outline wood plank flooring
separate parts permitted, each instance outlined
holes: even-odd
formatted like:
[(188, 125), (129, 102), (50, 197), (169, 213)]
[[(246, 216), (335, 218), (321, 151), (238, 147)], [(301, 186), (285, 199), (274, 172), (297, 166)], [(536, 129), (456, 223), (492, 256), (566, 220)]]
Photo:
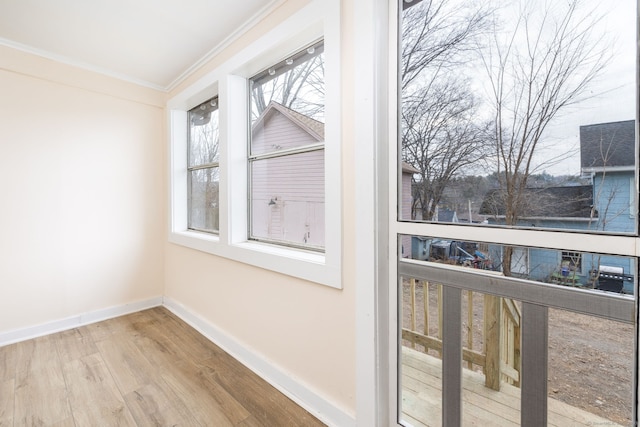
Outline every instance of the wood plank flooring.
[(324, 426), (319, 421), (167, 310), (160, 307), (0, 348), (0, 426), (53, 426), (57, 427), (106, 426), (241, 426), (247, 427), (272, 426)]

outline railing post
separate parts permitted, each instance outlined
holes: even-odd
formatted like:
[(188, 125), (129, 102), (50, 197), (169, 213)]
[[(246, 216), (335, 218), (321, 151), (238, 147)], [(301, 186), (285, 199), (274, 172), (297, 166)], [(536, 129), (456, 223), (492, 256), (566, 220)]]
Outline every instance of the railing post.
[(502, 347), (501, 342), (502, 336), (501, 332), (502, 316), (501, 298), (490, 295), (485, 295), (484, 298), (485, 305), (484, 310), (484, 334), (485, 338), (484, 342), (485, 364), (484, 368), (485, 378), (485, 386), (494, 390), (500, 390), (500, 380), (501, 376), (500, 363), (500, 352)]
[[(410, 282), (410, 292), (411, 310), (410, 315), (411, 331), (416, 333), (416, 279), (411, 277)], [(416, 345), (415, 344), (415, 340), (412, 339), (411, 347), (415, 349)]]
[[(467, 347), (469, 350), (473, 350), (473, 309), (474, 311), (473, 302), (473, 293), (470, 289), (467, 292)], [(470, 359), (467, 364), (467, 369), (473, 369), (473, 363)]]

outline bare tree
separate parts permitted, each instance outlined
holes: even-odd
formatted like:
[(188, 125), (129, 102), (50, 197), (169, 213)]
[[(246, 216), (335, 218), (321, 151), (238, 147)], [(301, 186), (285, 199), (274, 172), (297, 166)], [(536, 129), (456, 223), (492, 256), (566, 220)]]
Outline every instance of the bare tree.
[(417, 208), (421, 211), (421, 218), (425, 220), (433, 220), (438, 205), (449, 182), (462, 170), (484, 158), (486, 154), (485, 144), (486, 130), (474, 123), (476, 107), (473, 96), (454, 80), (424, 88), (413, 95), (405, 98), (402, 113), (403, 129), (402, 136), (403, 158), (418, 171), (414, 184), (414, 204), (412, 208), (412, 217), (417, 218)]
[(198, 167), (189, 173), (189, 182), (190, 226), (207, 230), (219, 230), (219, 169), (217, 165), (219, 158), (219, 118), (215, 106), (203, 104), (204, 108), (190, 113), (189, 158), (189, 165)]
[(252, 109), (253, 119), (260, 115), (272, 100), (284, 106), (314, 119), (323, 121), (324, 113), (324, 57), (320, 51), (314, 56), (303, 62), (292, 67), (285, 67), (285, 72), (274, 72), (273, 77), (265, 78), (258, 84), (252, 85), (252, 99), (254, 107)]
[(403, 159), (419, 171), (414, 183), (414, 204), (411, 217), (416, 218), (417, 210), (421, 210), (422, 219), (432, 220), (438, 204), (449, 181), (463, 169), (484, 157), (484, 129), (475, 123), (477, 103), (463, 76), (447, 71), (469, 57), (470, 50), (475, 47), (475, 38), (489, 28), (490, 10), (484, 6), (462, 7), (454, 0), (438, 1), (425, 0), (421, 2), (404, 3), (400, 72), (402, 93), (401, 134)]
[[(543, 9), (538, 2), (521, 2), (521, 6), (512, 31), (503, 34), (496, 26), (492, 45), (482, 51), (482, 61), (488, 77), (491, 102), (494, 110), (493, 125), (494, 158), (500, 178), (499, 182), (505, 204), (505, 220), (507, 225), (516, 225), (526, 201), (525, 195), (529, 177), (539, 169), (540, 165), (535, 163), (535, 156), (544, 145), (544, 135), (550, 123), (569, 107), (587, 97), (586, 89), (601, 73), (609, 59), (602, 36), (596, 37), (592, 29), (598, 18), (591, 14), (580, 14), (580, 0), (564, 2), (545, 2)], [(510, 276), (512, 248), (506, 246), (503, 258), (503, 272)]]
[(421, 86), (425, 71), (437, 69), (443, 67), (452, 67), (470, 57), (464, 53), (476, 52), (476, 37), (490, 29), (490, 23), (494, 11), (486, 5), (463, 5), (454, 0), (419, 0), (408, 3), (403, 2), (405, 9), (402, 16), (402, 43), (400, 61), (401, 88), (404, 93), (414, 82)]

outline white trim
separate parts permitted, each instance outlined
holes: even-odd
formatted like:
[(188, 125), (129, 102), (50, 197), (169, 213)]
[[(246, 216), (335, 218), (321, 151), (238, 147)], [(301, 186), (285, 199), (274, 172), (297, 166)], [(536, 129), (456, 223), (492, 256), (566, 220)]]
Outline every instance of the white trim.
[(193, 64), (185, 70), (170, 83), (165, 87), (165, 91), (170, 92), (186, 80), (197, 70), (211, 60), (252, 28), (259, 22), (265, 18), (279, 7), (287, 1), (285, 0), (274, 0), (261, 9), (242, 25), (224, 39)]
[(162, 305), (163, 297), (157, 297), (149, 299), (106, 308), (90, 312), (83, 313), (62, 319), (56, 320), (39, 325), (29, 327), (0, 333), (0, 347), (3, 346), (71, 329), (129, 314), (155, 307)]
[[(523, 216), (518, 218), (518, 220), (527, 221), (539, 221), (543, 220), (550, 221), (558, 221), (565, 222), (563, 221), (580, 222), (590, 222), (597, 221), (598, 217), (596, 216), (592, 218), (584, 217), (556, 217), (534, 216)], [(504, 215), (493, 215), (488, 218), (499, 219), (504, 219), (507, 217)], [(557, 230), (567, 231), (567, 229), (559, 228)], [(553, 228), (544, 227), (546, 228), (544, 229), (553, 230)], [(576, 231), (587, 231), (589, 230), (584, 230), (576, 229)]]
[(593, 173), (604, 172), (608, 173), (619, 172), (635, 172), (635, 166), (631, 165), (632, 166), (618, 166), (596, 167), (585, 167), (581, 168), (581, 174)]
[(332, 404), (330, 400), (320, 395), (294, 376), (278, 367), (254, 350), (242, 344), (216, 326), (173, 299), (165, 297), (164, 302), (165, 307), (241, 363), (321, 421), (330, 426), (348, 427), (356, 425), (355, 419), (343, 410)]
[(358, 11), (358, 19), (354, 20), (355, 71), (355, 104), (354, 113), (355, 151), (356, 226), (356, 405), (358, 426), (377, 427), (396, 425), (396, 392), (395, 375), (391, 373), (397, 357), (395, 343), (388, 340), (395, 335), (395, 320), (388, 309), (395, 303), (395, 280), (388, 280), (395, 273), (396, 263), (389, 263), (389, 253), (395, 253), (397, 242), (388, 238), (389, 214), (387, 199), (389, 182), (395, 179), (388, 166), (389, 139), (395, 140), (394, 134), (396, 111), (395, 85), (390, 83), (395, 73), (395, 46), (390, 43), (395, 26), (396, 2), (356, 0), (353, 8)]
[(81, 61), (76, 60), (66, 56), (53, 53), (45, 50), (39, 49), (20, 43), (8, 39), (0, 38), (0, 45), (4, 46), (60, 63), (99, 74), (144, 87), (163, 92), (165, 92), (166, 88), (145, 80), (135, 78), (125, 74), (119, 73)]
[(636, 199), (638, 196), (638, 192), (635, 185), (636, 179), (634, 172), (634, 176), (629, 178), (629, 218), (636, 218), (636, 207), (638, 202)]
[(568, 230), (516, 229), (507, 227), (491, 226), (442, 224), (432, 223), (417, 223), (397, 222), (395, 230), (398, 234), (435, 237), (454, 240), (471, 241), (517, 246), (524, 246), (582, 252), (594, 252), (593, 239), (598, 238), (598, 252), (604, 254), (613, 254), (633, 257), (638, 256), (640, 248), (639, 239), (632, 235), (586, 233), (580, 230)]
[(220, 53), (243, 35), (258, 23), (269, 15), (287, 1), (285, 0), (274, 0), (262, 8), (243, 24), (194, 63), (186, 69), (165, 86), (142, 79), (133, 77), (126, 74), (115, 72), (107, 68), (98, 66), (71, 58), (67, 56), (53, 53), (44, 49), (40, 49), (4, 38), (0, 38), (0, 44), (17, 50), (68, 65), (134, 84), (140, 86), (163, 92), (169, 92), (174, 89), (183, 82), (200, 67)]
[[(170, 181), (169, 186), (169, 242), (336, 288), (342, 289), (341, 263), (342, 259), (342, 186), (340, 66), (340, 2), (336, 0), (328, 1), (315, 0), (303, 8), (168, 101), (167, 106)], [(249, 241), (247, 235), (247, 152), (248, 124), (246, 100), (247, 78), (310, 42), (323, 37), (325, 45), (325, 118), (325, 254)], [(220, 228), (218, 236), (210, 236), (187, 230), (186, 193), (186, 110), (215, 95), (219, 95), (220, 133)]]

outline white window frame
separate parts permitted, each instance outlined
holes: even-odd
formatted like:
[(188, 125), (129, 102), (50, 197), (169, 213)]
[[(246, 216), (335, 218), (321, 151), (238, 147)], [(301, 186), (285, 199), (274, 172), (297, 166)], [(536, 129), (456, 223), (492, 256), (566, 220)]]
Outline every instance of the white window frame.
[[(342, 289), (341, 249), (342, 231), (342, 194), (340, 64), (340, 2), (336, 0), (314, 0), (172, 98), (167, 103), (169, 158), (169, 221), (168, 240), (172, 243), (335, 288)], [(247, 81), (254, 74), (310, 43), (324, 37), (325, 49), (325, 206), (325, 252), (321, 253), (248, 240), (248, 196), (247, 151), (249, 134)], [(220, 154), (219, 235), (214, 235), (187, 229), (187, 151), (187, 111), (199, 103), (218, 95), (220, 126)]]
[[(207, 163), (200, 163), (191, 165), (191, 157), (190, 159), (192, 145), (191, 136), (189, 136), (191, 129), (189, 129), (187, 139), (187, 173), (188, 177), (187, 194), (188, 199), (187, 206), (188, 215), (187, 224), (187, 228), (191, 230), (217, 235), (219, 231), (219, 225), (217, 229), (200, 229), (190, 224), (191, 212), (193, 208), (193, 204), (191, 201), (193, 198), (193, 185), (190, 176), (192, 172), (197, 170), (216, 169), (219, 171), (219, 159), (215, 161)], [(211, 114), (219, 114), (217, 105), (218, 101), (217, 96), (205, 101), (206, 102), (215, 102), (215, 107)], [(219, 207), (214, 208), (219, 212)], [(188, 121), (189, 119), (189, 111), (188, 113)], [(188, 126), (192, 126), (190, 122)]]
[[(320, 151), (324, 153), (325, 145), (325, 141), (309, 143), (286, 149), (274, 149), (252, 154), (253, 140), (253, 132), (249, 132), (248, 157), (248, 167), (251, 182), (252, 165), (268, 159), (291, 159), (297, 155)], [(280, 240), (264, 236), (256, 236), (254, 229), (255, 224), (254, 222), (252, 204), (255, 203), (252, 184), (249, 182), (249, 198), (248, 239), (254, 241), (262, 242), (280, 245), (287, 247), (297, 248), (319, 252), (324, 252), (324, 246), (315, 246), (307, 245), (284, 239)], [(297, 51), (292, 53), (296, 56), (303, 55), (308, 46), (301, 46)], [(324, 40), (320, 39), (310, 45), (315, 46), (321, 45), (324, 51)], [(256, 77), (254, 74), (248, 81), (250, 90), (255, 81)], [(269, 65), (270, 70), (278, 67), (277, 63)], [(253, 120), (250, 119), (248, 125), (252, 126)], [(253, 113), (251, 104), (250, 107), (251, 115)], [(324, 222), (321, 228), (325, 228)], [(323, 166), (323, 173), (326, 171)], [(311, 59), (305, 59), (306, 62)], [(283, 60), (278, 63), (282, 64)]]

